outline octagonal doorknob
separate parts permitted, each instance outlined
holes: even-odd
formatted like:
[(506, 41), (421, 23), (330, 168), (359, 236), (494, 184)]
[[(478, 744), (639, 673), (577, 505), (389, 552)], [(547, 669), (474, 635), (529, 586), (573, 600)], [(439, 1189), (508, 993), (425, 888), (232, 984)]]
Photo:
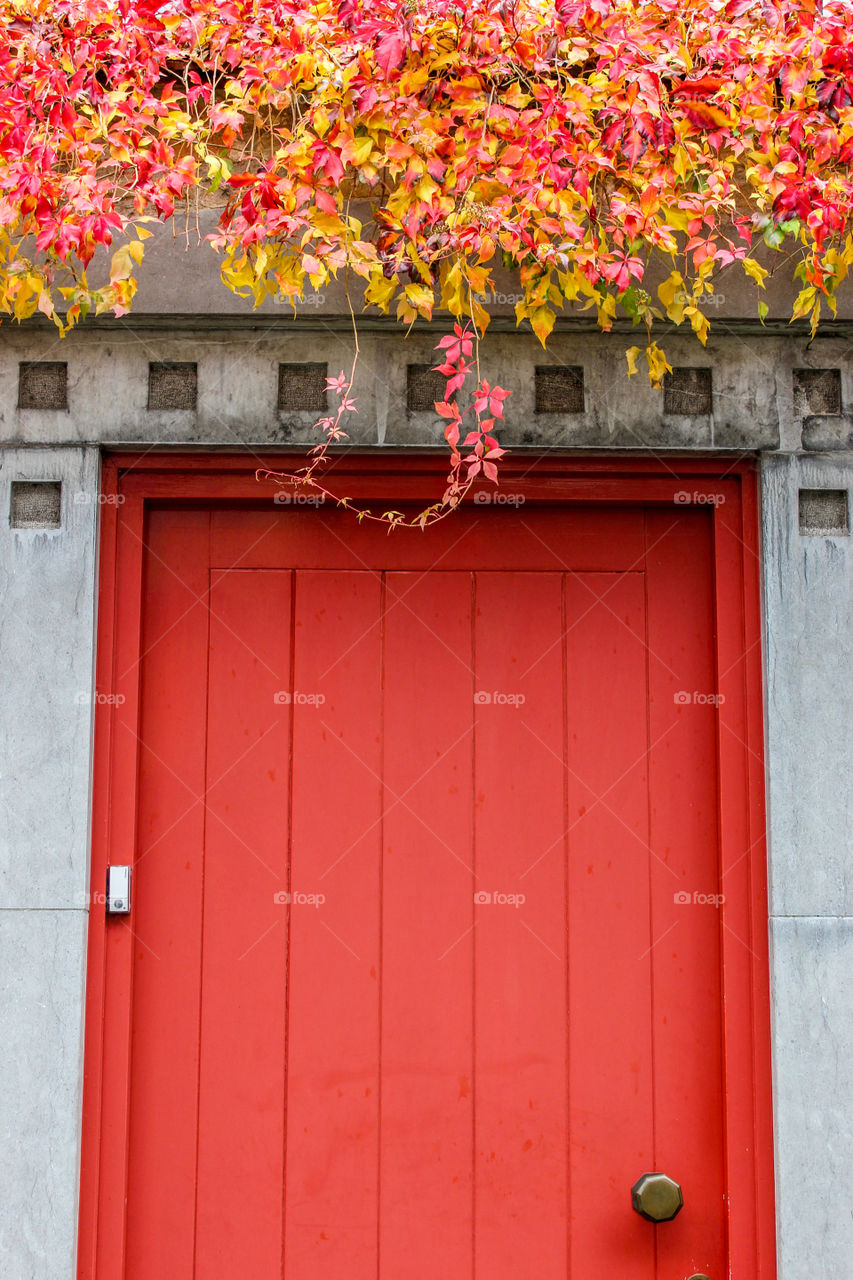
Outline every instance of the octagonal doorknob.
[(683, 1197), (680, 1185), (663, 1173), (659, 1172), (644, 1173), (631, 1188), (633, 1209), (650, 1222), (665, 1222), (674, 1218), (683, 1207)]

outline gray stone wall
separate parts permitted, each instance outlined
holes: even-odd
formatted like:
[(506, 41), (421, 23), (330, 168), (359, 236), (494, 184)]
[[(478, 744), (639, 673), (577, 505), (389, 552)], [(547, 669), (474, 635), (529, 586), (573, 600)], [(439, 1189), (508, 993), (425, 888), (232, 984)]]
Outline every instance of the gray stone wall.
[[(319, 409), (298, 408), (299, 394), (279, 405), (279, 366), (320, 362), (334, 375), (351, 367), (353, 345), (345, 323), (276, 319), (243, 324), (223, 316), (214, 324), (121, 325), (78, 330), (62, 341), (46, 328), (5, 329), (0, 344), (0, 442), (21, 444), (194, 445), (240, 448), (316, 443)], [(645, 374), (627, 378), (625, 351), (639, 335), (565, 331), (554, 334), (546, 352), (532, 335), (489, 329), (481, 347), (482, 376), (511, 390), (500, 441), (515, 448), (672, 449), (829, 452), (853, 448), (853, 376), (847, 339), (839, 335), (810, 343), (806, 335), (739, 333), (723, 322), (704, 348), (691, 337), (668, 337), (664, 345), (677, 378), (699, 368), (709, 375), (708, 401), (690, 391), (673, 396), (650, 387)], [(434, 364), (437, 331), (415, 330), (405, 339), (395, 327), (373, 320), (362, 331), (354, 394), (359, 408), (344, 424), (353, 444), (409, 447), (441, 443), (444, 423), (433, 410), (413, 407), (433, 400), (411, 394), (409, 368)], [(21, 366), (66, 364), (67, 408), (21, 407)], [(580, 371), (573, 412), (554, 412), (548, 393), (537, 396), (537, 371)], [(155, 389), (150, 369), (166, 362), (195, 367), (193, 387), (186, 381), (191, 369), (176, 369)], [(828, 370), (826, 386), (803, 375)], [(444, 395), (441, 378), (435, 395)]]
[(853, 817), (853, 540), (850, 536), (800, 532), (800, 490), (845, 492), (849, 519), (853, 477), (853, 455), (767, 457), (763, 463), (763, 510), (769, 845), (777, 1202), (780, 1280), (811, 1280), (848, 1274), (853, 1250)]
[[(99, 464), (98, 450), (75, 448), (4, 449), (0, 456), (0, 924), (0, 1274), (12, 1280), (70, 1280), (74, 1273), (79, 1155), (88, 873), (90, 767), (93, 685), (95, 542)], [(57, 529), (10, 528), (10, 491), (13, 483), (62, 482), (61, 524)]]

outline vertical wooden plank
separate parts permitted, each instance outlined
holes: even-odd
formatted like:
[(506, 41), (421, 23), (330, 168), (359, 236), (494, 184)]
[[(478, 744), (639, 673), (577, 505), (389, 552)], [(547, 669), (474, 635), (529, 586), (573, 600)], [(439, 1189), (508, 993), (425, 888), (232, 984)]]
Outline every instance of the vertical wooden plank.
[[(90, 910), (94, 939), (100, 934), (103, 964), (103, 1026), (110, 1034), (104, 1034), (100, 1102), (103, 1115), (96, 1194), (97, 1214), (96, 1264), (98, 1277), (123, 1277), (126, 1227), (127, 1147), (130, 1101), (129, 1088), (132, 1005), (131, 1001), (133, 961), (132, 934), (123, 922), (104, 920), (106, 872), (109, 861), (132, 861), (136, 837), (136, 811), (133, 787), (137, 772), (137, 737), (140, 709), (138, 660), (142, 611), (142, 578), (144, 539), (142, 500), (130, 500), (123, 506), (115, 533), (116, 610), (114, 663), (108, 672), (102, 667), (99, 655), (98, 690), (112, 696), (112, 702), (98, 705), (99, 752), (115, 788), (111, 804), (97, 803), (92, 830), (98, 856), (93, 857)], [(108, 594), (102, 605), (107, 609), (111, 598)]]
[(471, 838), (473, 675), (471, 668), (471, 578), (467, 573), (387, 574), (384, 665), (384, 773), (385, 787), (382, 970), (380, 1185), (380, 1275), (387, 1280), (432, 1280), (442, 1273), (463, 1280), (472, 1274), (472, 980), (473, 878)]
[(648, 1280), (654, 1273), (654, 1228), (631, 1209), (630, 1188), (642, 1173), (654, 1170), (650, 967), (656, 940), (649, 921), (650, 867), (658, 850), (649, 850), (647, 799), (647, 706), (644, 592), (641, 573), (572, 575), (566, 577), (566, 637), (569, 799), (569, 1067), (571, 1164), (570, 1275), (578, 1277), (619, 1276), (621, 1280)]
[(647, 518), (648, 655), (650, 690), (650, 813), (652, 860), (652, 932), (657, 941), (653, 951), (656, 1163), (682, 1185), (686, 1205), (677, 1219), (658, 1228), (658, 1275), (663, 1280), (674, 1274), (703, 1272), (713, 1276), (725, 1274), (727, 1253), (725, 1240), (720, 962), (721, 914), (717, 897), (722, 891), (718, 858), (716, 728), (718, 690), (714, 664), (711, 523), (709, 510), (685, 512), (650, 511)]
[(202, 951), (195, 1277), (212, 1280), (224, 1275), (278, 1276), (281, 1261), (284, 1122), (284, 1044), (288, 910), (279, 897), (287, 887), (290, 707), (280, 699), (291, 680), (291, 576), (288, 572), (213, 571), (210, 598), (208, 733)]
[[(750, 1177), (756, 1165), (764, 1186), (772, 1184), (772, 1132), (769, 1103), (771, 1085), (766, 1056), (755, 1053), (755, 1034), (769, 1036), (767, 887), (763, 816), (753, 808), (756, 786), (750, 787), (751, 773), (763, 780), (763, 745), (757, 699), (748, 695), (760, 654), (757, 581), (756, 525), (747, 528), (738, 494), (729, 496), (714, 510), (714, 600), (717, 637), (717, 684), (723, 699), (718, 710), (721, 884), (726, 900), (722, 912), (721, 960), (723, 985), (726, 1116), (726, 1178), (732, 1187)], [(758, 1196), (754, 1205), (729, 1204), (729, 1248), (733, 1267), (753, 1271), (775, 1267), (775, 1243), (766, 1212), (766, 1197)], [(743, 593), (731, 588), (748, 565), (746, 579), (753, 588)], [(753, 506), (750, 520), (757, 521)]]
[(567, 1183), (568, 1161), (565, 799), (562, 581), (560, 573), (515, 573), (476, 575), (475, 642), (477, 687), (475, 840), (478, 901), (475, 909), (476, 1069), (476, 1276), (499, 1280), (522, 1275), (565, 1276), (567, 1267)]
[(381, 577), (371, 572), (298, 572), (295, 599), (294, 723), (290, 973), (287, 1089), (288, 1099), (285, 1263), (286, 1280), (317, 1280), (344, 1275), (350, 1280), (375, 1280), (377, 1269), (377, 1222), (381, 857)]
[[(193, 1275), (199, 1015), (208, 623), (208, 513), (164, 511), (151, 514), (147, 535), (146, 578), (142, 640), (142, 712), (139, 744), (128, 727), (117, 729), (127, 749), (139, 750), (139, 826), (133, 885), (133, 908), (128, 922), (115, 921), (117, 935), (126, 931), (133, 939), (133, 1029), (130, 1078), (131, 1100), (128, 1150), (126, 1275), (129, 1280), (148, 1280), (157, 1275)], [(122, 846), (113, 840), (114, 860)]]

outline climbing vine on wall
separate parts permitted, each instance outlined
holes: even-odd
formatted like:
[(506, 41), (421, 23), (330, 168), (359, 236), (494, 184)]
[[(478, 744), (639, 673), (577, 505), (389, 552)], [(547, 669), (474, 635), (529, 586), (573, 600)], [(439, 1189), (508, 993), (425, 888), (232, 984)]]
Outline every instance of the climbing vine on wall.
[[(475, 347), (490, 318), (482, 302), (499, 267), (518, 273), (517, 315), (545, 344), (561, 309), (571, 303), (593, 311), (602, 330), (628, 316), (647, 336), (627, 353), (629, 374), (643, 355), (651, 382), (659, 386), (669, 366), (652, 330), (656, 320), (690, 327), (703, 343), (708, 335), (707, 300), (721, 267), (742, 269), (761, 293), (773, 255), (791, 260), (800, 288), (791, 316), (818, 325), (853, 260), (853, 46), (849, 0), (338, 0), (0, 0), (0, 310), (20, 320), (42, 311), (64, 332), (87, 315), (130, 310), (152, 225), (218, 201), (222, 212), (215, 235), (225, 285), (258, 304), (271, 296), (293, 300), (336, 277), (345, 279), (351, 305), (394, 312), (404, 325), (445, 313), (458, 324), (439, 357), (451, 394), (472, 374), (471, 429), (462, 435), (454, 396), (442, 402), (453, 461), (451, 506), (472, 474), (493, 475), (500, 451), (492, 432), (504, 394), (480, 380)], [(326, 434), (307, 482), (342, 429), (340, 413), (324, 420)], [(340, 375), (333, 384), (349, 407), (352, 376)]]

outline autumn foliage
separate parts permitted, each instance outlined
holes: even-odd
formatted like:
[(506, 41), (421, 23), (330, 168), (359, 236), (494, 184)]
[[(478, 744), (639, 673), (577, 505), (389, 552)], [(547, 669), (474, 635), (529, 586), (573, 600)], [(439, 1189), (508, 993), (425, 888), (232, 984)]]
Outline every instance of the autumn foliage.
[[(603, 330), (624, 315), (647, 327), (648, 341), (628, 354), (631, 369), (644, 348), (652, 382), (659, 383), (667, 363), (650, 330), (656, 320), (689, 325), (704, 342), (709, 322), (701, 304), (720, 268), (736, 263), (762, 288), (770, 249), (793, 260), (800, 288), (792, 316), (818, 322), (853, 260), (853, 53), (851, 0), (466, 0), (28, 0), (0, 0), (4, 34), (0, 56), (0, 309), (21, 320), (40, 310), (64, 329), (91, 313), (130, 309), (150, 227), (201, 201), (222, 203), (217, 234), (224, 283), (258, 303), (272, 295), (293, 299), (343, 273), (354, 305), (393, 310), (404, 324), (444, 311), (476, 337), (489, 323), (482, 301), (499, 266), (519, 273), (518, 315), (544, 342), (567, 302), (591, 309)], [(95, 280), (92, 263), (106, 245), (110, 279)], [(657, 262), (657, 288), (644, 287), (649, 264)]]

